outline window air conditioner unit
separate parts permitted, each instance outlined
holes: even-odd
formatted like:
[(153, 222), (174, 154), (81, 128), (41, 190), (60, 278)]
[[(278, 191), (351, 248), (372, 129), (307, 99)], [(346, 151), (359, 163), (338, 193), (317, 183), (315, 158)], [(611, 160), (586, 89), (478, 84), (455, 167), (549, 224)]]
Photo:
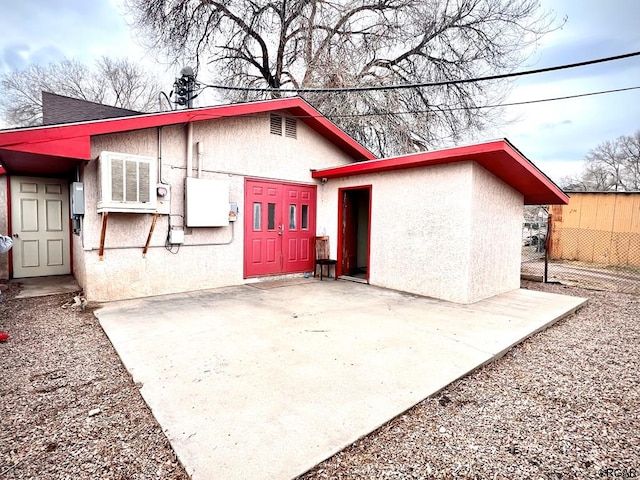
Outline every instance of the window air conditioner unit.
[(99, 157), (99, 166), (100, 198), (97, 204), (97, 213), (108, 212), (147, 213), (154, 213), (157, 208), (156, 188), (157, 178), (157, 166), (155, 158), (128, 154), (103, 151)]

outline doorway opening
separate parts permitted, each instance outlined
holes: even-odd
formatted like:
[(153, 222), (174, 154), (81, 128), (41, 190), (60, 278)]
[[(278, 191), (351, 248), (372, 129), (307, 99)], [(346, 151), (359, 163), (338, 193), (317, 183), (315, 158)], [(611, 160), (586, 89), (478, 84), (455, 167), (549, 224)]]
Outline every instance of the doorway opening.
[(338, 275), (344, 279), (365, 283), (369, 282), (370, 234), (371, 212), (371, 185), (339, 189), (338, 236)]

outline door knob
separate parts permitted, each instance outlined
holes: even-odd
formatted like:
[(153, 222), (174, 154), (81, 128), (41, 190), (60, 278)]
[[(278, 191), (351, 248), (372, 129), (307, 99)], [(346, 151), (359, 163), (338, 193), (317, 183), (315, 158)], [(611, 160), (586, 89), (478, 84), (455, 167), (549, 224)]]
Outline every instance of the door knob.
[(14, 233), (13, 236), (14, 238), (18, 238), (20, 236), (16, 233)]

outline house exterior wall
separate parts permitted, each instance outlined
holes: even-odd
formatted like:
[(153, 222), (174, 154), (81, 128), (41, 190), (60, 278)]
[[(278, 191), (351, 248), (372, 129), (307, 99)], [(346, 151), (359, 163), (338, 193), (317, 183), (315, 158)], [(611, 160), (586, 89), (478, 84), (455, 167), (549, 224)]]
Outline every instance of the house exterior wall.
[(630, 266), (640, 266), (640, 253), (637, 246), (640, 245), (640, 192), (575, 192), (570, 194), (569, 205), (551, 205), (550, 212), (552, 221), (550, 237), (551, 241), (549, 252), (550, 258), (554, 260), (568, 260), (607, 265)]
[[(240, 211), (237, 221), (224, 228), (185, 228), (185, 244), (169, 251), (164, 247), (170, 221), (173, 226), (183, 226), (187, 139), (186, 126), (169, 126), (161, 129), (161, 181), (171, 185), (171, 216), (161, 215), (156, 224), (148, 253), (143, 259), (142, 250), (150, 230), (153, 216), (149, 214), (109, 213), (103, 260), (98, 257), (102, 217), (96, 212), (99, 193), (97, 161), (92, 161), (83, 168), (82, 179), (85, 184), (86, 213), (81, 237), (73, 234), (74, 274), (90, 300), (105, 301), (243, 284), (243, 245), (244, 177), (271, 179), (298, 183), (315, 184), (309, 170), (346, 164), (354, 160), (341, 150), (301, 122), (297, 122), (297, 139), (270, 134), (269, 115), (202, 121), (193, 124), (193, 176), (197, 175), (198, 162), (201, 161), (201, 177), (228, 181), (230, 185), (230, 202), (237, 202)], [(95, 159), (103, 150), (158, 157), (158, 129), (147, 129), (133, 132), (105, 135), (92, 138), (92, 155)], [(202, 154), (200, 159), (195, 146), (202, 141)]]
[(523, 217), (523, 196), (479, 165), (473, 163), (473, 185), (471, 203), (471, 257), (468, 302), (475, 302), (491, 296), (520, 288), (521, 251), (521, 232)]
[[(8, 219), (7, 183), (8, 179), (6, 175), (0, 175), (0, 212), (6, 212), (6, 214), (0, 216), (0, 235), (8, 235), (9, 230)], [(11, 252), (4, 254), (0, 254), (0, 279), (9, 279), (8, 259)]]
[[(318, 229), (331, 237), (331, 254), (337, 259), (337, 232), (338, 189), (372, 184), (369, 282), (374, 285), (460, 303), (470, 303), (519, 287), (519, 252), (523, 197), (478, 165), (472, 162), (460, 163), (364, 175), (331, 180), (319, 188), (319, 208)], [(476, 238), (482, 239), (483, 246), (478, 247)], [(506, 252), (506, 258), (500, 258), (501, 252)]]

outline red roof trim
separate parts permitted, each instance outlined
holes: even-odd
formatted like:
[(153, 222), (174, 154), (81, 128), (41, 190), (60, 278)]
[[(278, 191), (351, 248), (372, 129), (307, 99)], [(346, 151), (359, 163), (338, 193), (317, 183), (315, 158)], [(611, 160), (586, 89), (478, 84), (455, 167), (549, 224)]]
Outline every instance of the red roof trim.
[(376, 160), (369, 161), (316, 171), (312, 173), (312, 178), (335, 178), (436, 165), (465, 161), (474, 161), (524, 195), (525, 204), (568, 204), (568, 196), (505, 139), (495, 141), (479, 144)]
[(374, 159), (375, 155), (348, 135), (325, 117), (317, 110), (300, 97), (272, 100), (149, 114), (135, 116), (51, 126), (34, 127), (0, 132), (0, 150), (6, 149), (24, 152), (30, 152), (90, 160), (90, 136), (192, 122), (263, 113), (281, 110), (287, 110), (356, 159)]

